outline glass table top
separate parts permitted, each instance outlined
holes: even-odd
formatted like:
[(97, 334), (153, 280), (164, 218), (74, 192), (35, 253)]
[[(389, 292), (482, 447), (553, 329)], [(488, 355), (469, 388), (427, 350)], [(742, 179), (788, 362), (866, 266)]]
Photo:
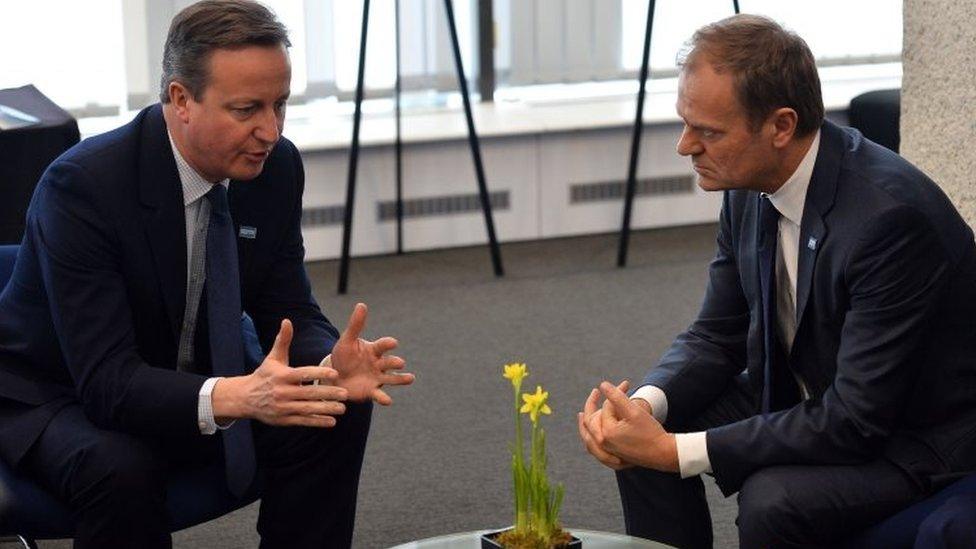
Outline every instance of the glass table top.
[[(614, 533), (568, 528), (571, 533), (583, 541), (583, 549), (667, 549), (671, 546), (647, 540)], [(485, 530), (452, 534), (429, 538), (395, 546), (393, 549), (480, 549), (480, 535), (502, 529), (503, 528)]]

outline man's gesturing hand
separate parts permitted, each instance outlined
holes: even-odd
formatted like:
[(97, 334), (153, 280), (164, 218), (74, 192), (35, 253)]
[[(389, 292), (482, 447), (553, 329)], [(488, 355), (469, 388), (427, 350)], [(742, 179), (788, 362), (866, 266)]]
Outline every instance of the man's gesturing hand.
[[(212, 397), (215, 417), (220, 424), (235, 418), (253, 418), (270, 425), (324, 427), (333, 427), (336, 423), (336, 416), (345, 413), (345, 406), (341, 401), (348, 399), (348, 390), (332, 385), (338, 374), (333, 368), (317, 366), (290, 367), (288, 355), (293, 333), (291, 321), (284, 319), (272, 349), (260, 366), (251, 375), (223, 378), (215, 385)], [(305, 385), (301, 383), (315, 380), (325, 382), (319, 385)]]
[(385, 354), (398, 346), (397, 340), (391, 337), (384, 337), (374, 341), (363, 340), (360, 336), (366, 324), (367, 308), (365, 304), (360, 303), (355, 306), (346, 328), (333, 348), (331, 356), (333, 368), (339, 373), (335, 385), (346, 389), (350, 400), (358, 402), (372, 400), (381, 405), (391, 405), (393, 400), (380, 388), (386, 385), (409, 385), (415, 380), (413, 374), (396, 372), (404, 367), (405, 362), (402, 358)]

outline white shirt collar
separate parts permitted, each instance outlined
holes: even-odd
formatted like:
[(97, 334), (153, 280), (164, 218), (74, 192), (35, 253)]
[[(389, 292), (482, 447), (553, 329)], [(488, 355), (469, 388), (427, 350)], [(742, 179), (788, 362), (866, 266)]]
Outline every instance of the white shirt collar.
[[(188, 206), (201, 198), (212, 189), (213, 183), (208, 181), (191, 167), (182, 156), (175, 144), (171, 135), (167, 132), (181, 181), (184, 201), (184, 206)], [(229, 179), (225, 179), (217, 183), (227, 188), (229, 184)]]
[(807, 152), (794, 172), (778, 190), (769, 196), (770, 202), (781, 214), (797, 226), (801, 225), (802, 218), (807, 192), (812, 176), (819, 148), (820, 138), (820, 131), (818, 130)]

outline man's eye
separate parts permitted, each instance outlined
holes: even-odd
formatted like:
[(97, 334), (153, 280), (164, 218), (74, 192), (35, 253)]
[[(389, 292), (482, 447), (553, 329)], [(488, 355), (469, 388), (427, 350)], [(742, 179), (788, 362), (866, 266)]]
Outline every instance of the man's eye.
[(716, 132), (713, 130), (707, 129), (703, 129), (702, 132), (702, 136), (705, 138), (711, 138), (716, 136)]
[(245, 115), (245, 116), (250, 114), (254, 111), (254, 107), (239, 107), (233, 108), (233, 111), (237, 114), (241, 115)]

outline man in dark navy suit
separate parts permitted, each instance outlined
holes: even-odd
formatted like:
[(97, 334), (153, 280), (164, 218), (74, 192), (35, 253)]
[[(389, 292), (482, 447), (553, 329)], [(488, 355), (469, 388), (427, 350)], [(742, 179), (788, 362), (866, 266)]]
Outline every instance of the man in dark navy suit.
[[(366, 322), (366, 306), (358, 304), (341, 336), (318, 309), (304, 269), (300, 219), (304, 176), (299, 151), (281, 135), (291, 76), (286, 30), (264, 6), (247, 0), (214, 0), (192, 5), (175, 16), (165, 46), (160, 105), (149, 107), (124, 127), (81, 143), (54, 162), (38, 185), (28, 213), (26, 233), (9, 286), (0, 298), (0, 457), (67, 503), (76, 521), (76, 547), (167, 547), (171, 545), (165, 506), (166, 470), (176, 467), (214, 467), (234, 496), (258, 490), (263, 500), (257, 529), (267, 547), (345, 547), (351, 544), (357, 487), (373, 402), (391, 403), (381, 386), (410, 384), (402, 358), (387, 354), (398, 345), (392, 337), (369, 341), (359, 338)], [(264, 356), (252, 352), (242, 334), (242, 312), (252, 317)]]
[(677, 153), (691, 158), (703, 190), (724, 192), (715, 257), (700, 314), (628, 399), (626, 382), (617, 387), (605, 382), (592, 391), (579, 417), (579, 433), (590, 454), (616, 471), (628, 533), (683, 547), (711, 547), (712, 529), (700, 474), (711, 473), (725, 496), (738, 492), (738, 527), (741, 547), (830, 546), (974, 469), (976, 449), (976, 251), (972, 232), (935, 183), (901, 157), (825, 119), (819, 80), (811, 52), (801, 38), (763, 17), (740, 15), (704, 27), (694, 34), (682, 64), (676, 110), (685, 123)]

